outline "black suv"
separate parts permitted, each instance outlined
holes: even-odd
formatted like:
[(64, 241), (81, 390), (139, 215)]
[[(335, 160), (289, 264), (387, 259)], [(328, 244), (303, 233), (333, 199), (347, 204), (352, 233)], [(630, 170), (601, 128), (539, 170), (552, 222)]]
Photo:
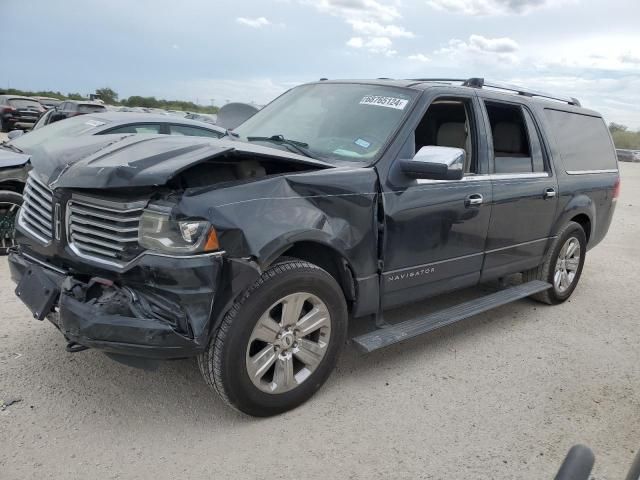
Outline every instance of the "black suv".
[(18, 125), (27, 126), (33, 126), (45, 109), (37, 100), (27, 97), (11, 95), (0, 95), (0, 130), (7, 133)]
[[(95, 347), (124, 362), (142, 357), (163, 359), (196, 356), (205, 379), (229, 405), (252, 415), (272, 415), (293, 408), (308, 399), (327, 379), (345, 342), (349, 318), (370, 316), (372, 330), (352, 340), (362, 351), (372, 351), (528, 295), (552, 305), (567, 300), (577, 286), (587, 250), (601, 242), (610, 225), (620, 185), (615, 149), (604, 121), (598, 113), (582, 108), (578, 101), (474, 79), (464, 81), (421, 80), (323, 81), (292, 88), (220, 140), (150, 136), (94, 136), (49, 143), (31, 156), (33, 165), (18, 222), (19, 244), (8, 257), (17, 293), (37, 319), (48, 318), (65, 335), (70, 352)], [(386, 309), (508, 276), (501, 290), (439, 312), (390, 325), (383, 318)], [(510, 277), (521, 272), (522, 282)]]

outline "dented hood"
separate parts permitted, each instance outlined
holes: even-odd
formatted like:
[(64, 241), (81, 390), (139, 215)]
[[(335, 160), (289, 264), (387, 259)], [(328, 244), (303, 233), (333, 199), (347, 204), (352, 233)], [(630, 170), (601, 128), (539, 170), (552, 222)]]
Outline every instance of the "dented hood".
[(299, 164), (304, 164), (317, 168), (328, 168), (334, 165), (277, 149), (247, 143), (227, 138), (221, 139), (187, 136), (151, 135), (97, 135), (84, 137), (55, 139), (40, 146), (31, 153), (31, 160), (36, 176), (52, 188), (115, 188), (153, 186), (162, 185), (184, 170), (201, 162), (225, 155), (241, 155)]

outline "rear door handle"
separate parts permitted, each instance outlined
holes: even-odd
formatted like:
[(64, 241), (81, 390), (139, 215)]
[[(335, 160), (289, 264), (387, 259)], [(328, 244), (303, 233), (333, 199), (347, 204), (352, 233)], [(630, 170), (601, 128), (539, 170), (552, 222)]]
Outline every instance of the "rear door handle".
[(482, 205), (483, 201), (483, 196), (480, 194), (471, 194), (465, 198), (465, 206), (467, 207), (478, 206)]
[(544, 198), (547, 199), (553, 198), (556, 197), (557, 193), (555, 189), (551, 188), (547, 188), (544, 193)]

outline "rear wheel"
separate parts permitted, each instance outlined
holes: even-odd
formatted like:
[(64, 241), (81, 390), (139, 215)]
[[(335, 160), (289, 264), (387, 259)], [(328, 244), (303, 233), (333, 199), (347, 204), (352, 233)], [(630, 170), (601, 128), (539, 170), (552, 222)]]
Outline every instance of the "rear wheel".
[(561, 231), (550, 247), (544, 263), (538, 267), (523, 273), (524, 281), (540, 280), (550, 283), (553, 287), (532, 297), (533, 298), (547, 304), (558, 304), (567, 300), (576, 288), (581, 275), (585, 259), (587, 242), (585, 233), (581, 225), (575, 222), (569, 222), (565, 228)]
[(229, 311), (207, 349), (198, 359), (200, 369), (205, 379), (229, 405), (245, 413), (256, 416), (268, 416), (278, 414), (294, 408), (306, 401), (322, 386), (335, 366), (339, 354), (346, 339), (347, 325), (347, 307), (341, 288), (330, 274), (314, 264), (297, 260), (288, 260), (269, 268)]
[(10, 247), (15, 246), (15, 224), (23, 199), (22, 195), (16, 192), (10, 191), (0, 191), (0, 255), (5, 255)]

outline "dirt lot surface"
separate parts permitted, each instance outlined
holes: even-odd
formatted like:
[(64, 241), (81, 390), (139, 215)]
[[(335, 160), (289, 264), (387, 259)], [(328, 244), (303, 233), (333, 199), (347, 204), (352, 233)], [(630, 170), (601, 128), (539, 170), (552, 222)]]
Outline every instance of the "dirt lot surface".
[[(605, 241), (589, 253), (581, 282), (571, 301), (553, 308), (524, 300), (370, 356), (361, 356), (348, 345), (336, 371), (324, 388), (305, 406), (276, 418), (257, 420), (231, 411), (205, 386), (193, 360), (166, 362), (155, 372), (144, 372), (115, 363), (99, 352), (65, 353), (63, 338), (50, 323), (34, 321), (14, 295), (5, 259), (0, 259), (0, 401), (21, 400), (0, 411), (0, 475), (1, 479), (88, 478), (345, 479), (349, 478), (440, 479), (552, 479), (568, 448), (578, 442), (588, 444), (597, 452), (595, 479), (622, 479), (640, 442), (640, 349), (639, 294), (640, 248), (640, 164), (622, 164), (623, 189), (611, 231)], [(424, 304), (404, 309), (418, 313), (429, 307)]]

